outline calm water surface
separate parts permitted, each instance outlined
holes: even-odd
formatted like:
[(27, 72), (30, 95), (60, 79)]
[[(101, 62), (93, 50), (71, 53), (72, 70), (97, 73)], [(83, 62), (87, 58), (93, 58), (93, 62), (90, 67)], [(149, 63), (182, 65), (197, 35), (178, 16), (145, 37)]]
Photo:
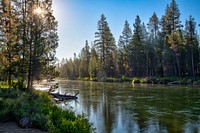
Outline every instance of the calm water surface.
[(158, 132), (165, 133), (184, 133), (200, 133), (200, 87), (176, 86), (150, 85), (143, 85), (127, 83), (109, 83), (93, 82), (71, 81), (60, 81), (60, 87), (59, 89), (61, 93), (65, 93), (74, 94), (79, 90), (78, 101), (69, 101), (65, 103), (59, 104), (64, 108), (69, 108), (69, 107), (77, 113), (85, 113), (86, 115), (96, 128), (96, 132), (101, 133), (130, 133), (145, 132), (154, 133)]

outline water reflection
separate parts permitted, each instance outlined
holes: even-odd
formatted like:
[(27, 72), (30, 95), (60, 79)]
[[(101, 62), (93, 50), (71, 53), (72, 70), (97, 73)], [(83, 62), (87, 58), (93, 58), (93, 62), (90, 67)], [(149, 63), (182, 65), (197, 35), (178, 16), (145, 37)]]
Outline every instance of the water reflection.
[[(146, 85), (133, 85), (129, 83), (104, 83), (90, 82), (70, 81), (65, 82), (60, 83), (61, 92), (75, 94), (79, 90), (80, 92), (78, 96), (78, 102), (73, 101), (68, 103), (67, 107), (68, 106), (72, 108), (78, 113), (84, 112), (96, 128), (98, 133), (120, 133), (125, 132), (129, 133), (134, 132), (164, 132), (195, 132), (200, 133), (200, 88), (177, 86)], [(67, 105), (62, 105), (65, 107)]]

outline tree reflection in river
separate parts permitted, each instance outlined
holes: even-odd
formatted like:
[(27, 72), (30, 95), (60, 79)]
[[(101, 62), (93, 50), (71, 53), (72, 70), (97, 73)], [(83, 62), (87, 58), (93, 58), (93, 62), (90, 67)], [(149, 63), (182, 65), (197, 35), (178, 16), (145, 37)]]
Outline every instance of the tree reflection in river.
[(108, 83), (92, 82), (70, 81), (61, 82), (60, 86), (63, 93), (67, 92), (75, 94), (78, 89), (80, 91), (79, 95), (78, 104), (74, 102), (69, 103), (74, 109), (78, 114), (84, 112), (97, 129), (97, 132), (108, 133), (115, 132), (113, 133), (130, 132), (200, 132), (200, 88), (195, 87), (181, 86), (172, 86), (150, 85), (139, 85), (137, 84), (133, 85), (129, 83)]

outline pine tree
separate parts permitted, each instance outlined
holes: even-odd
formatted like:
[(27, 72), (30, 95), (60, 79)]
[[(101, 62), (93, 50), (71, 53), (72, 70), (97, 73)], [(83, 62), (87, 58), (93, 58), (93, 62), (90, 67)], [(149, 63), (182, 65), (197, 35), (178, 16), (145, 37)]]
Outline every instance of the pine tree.
[(97, 74), (99, 70), (99, 65), (98, 56), (94, 47), (93, 49), (92, 47), (91, 51), (91, 55), (89, 65), (89, 70), (90, 78), (94, 78), (97, 77)]
[(144, 56), (146, 56), (144, 59), (145, 63), (146, 67), (145, 65), (145, 71), (147, 72), (143, 73), (143, 75), (148, 76), (150, 75), (150, 69), (148, 64), (150, 64), (149, 61), (149, 55), (150, 57), (149, 53), (150, 49), (149, 51), (149, 45), (148, 34), (145, 23), (143, 22), (141, 27), (142, 31), (141, 34), (142, 38), (142, 42), (144, 45), (144, 53), (143, 51)]
[(174, 60), (176, 61), (172, 62), (175, 64), (173, 64), (174, 68), (174, 74), (177, 76), (181, 76), (181, 63), (180, 59), (181, 61), (182, 49), (183, 40), (182, 31), (180, 30), (172, 33), (171, 34), (169, 37), (170, 48), (173, 50)]
[[(172, 0), (170, 4), (171, 5), (167, 5), (165, 13), (166, 14), (162, 17), (161, 24), (163, 36), (163, 44), (164, 42), (163, 51), (163, 59), (162, 63), (163, 67), (163, 71), (165, 76), (176, 75), (180, 75), (180, 63), (179, 58), (178, 56), (182, 53), (177, 53), (181, 51), (177, 49), (180, 49), (181, 45), (176, 42), (180, 42), (178, 41), (178, 38), (181, 38), (182, 33), (181, 32), (181, 27), (182, 27), (180, 19), (180, 14), (178, 6), (175, 0)], [(177, 35), (181, 35), (179, 37)], [(177, 41), (173, 41), (171, 40), (175, 40)], [(175, 48), (177, 48), (176, 49), (172, 49)], [(178, 46), (175, 46), (176, 45)]]
[(160, 63), (156, 62), (156, 60), (158, 61), (160, 57), (161, 56), (155, 56), (159, 53), (155, 52), (159, 50), (156, 48), (158, 43), (156, 42), (158, 42), (157, 38), (159, 29), (159, 20), (155, 12), (154, 12), (150, 19), (149, 20), (149, 24), (148, 22), (147, 26), (149, 33), (149, 37), (148, 44), (149, 44), (147, 48), (147, 56), (148, 54), (147, 61), (148, 71), (148, 75), (155, 75), (155, 69), (159, 67), (158, 64)]
[(14, 76), (14, 70), (16, 66), (16, 62), (18, 62), (19, 58), (19, 57), (16, 50), (18, 43), (17, 44), (18, 38), (16, 35), (16, 26), (17, 20), (18, 20), (13, 7), (13, 3), (9, 0), (4, 0), (0, 2), (2, 6), (1, 11), (1, 18), (0, 22), (2, 29), (1, 34), (2, 38), (1, 49), (1, 56), (4, 69), (3, 70), (5, 74), (4, 76), (7, 76), (8, 84), (11, 85), (11, 78), (13, 74)]
[(89, 71), (88, 71), (90, 59), (90, 48), (88, 44), (88, 42), (86, 39), (85, 47), (81, 50), (80, 57), (81, 64), (80, 65), (80, 72), (79, 77), (89, 77)]
[(181, 36), (182, 38), (182, 33), (180, 32), (182, 32), (180, 28), (182, 27), (180, 19), (180, 12), (177, 4), (175, 0), (172, 0), (171, 4), (170, 5), (170, 9), (168, 14), (170, 15), (168, 20), (170, 21), (171, 30), (171, 34), (169, 36), (169, 41), (170, 47), (173, 51), (173, 66), (174, 72), (173, 72), (176, 76), (179, 75), (179, 76), (181, 75), (180, 66), (180, 61), (181, 49), (180, 51), (182, 42), (181, 40), (182, 40)]
[(139, 16), (136, 16), (135, 23), (133, 24), (134, 28), (134, 32), (132, 38), (131, 44), (129, 48), (130, 52), (131, 67), (132, 75), (130, 76), (145, 76), (146, 74), (146, 64), (145, 47), (144, 42), (142, 37), (143, 37), (141, 21)]
[(128, 49), (129, 46), (131, 41), (132, 33), (131, 29), (127, 20), (126, 19), (124, 26), (122, 33), (122, 34), (119, 39), (118, 44), (118, 49), (119, 65), (119, 71), (120, 75), (130, 76), (129, 75), (129, 64), (131, 64), (127, 61), (129, 60), (128, 57), (129, 50)]
[(180, 15), (181, 15), (179, 10), (178, 5), (175, 0), (172, 0), (170, 4), (170, 9), (168, 15), (170, 15), (166, 17), (169, 17), (168, 21), (169, 19), (171, 26), (172, 33), (173, 32), (174, 32), (178, 30), (182, 27), (180, 19)]
[[(102, 13), (100, 20), (98, 22), (98, 32), (95, 33), (95, 38), (96, 38), (94, 46), (99, 56), (100, 60), (100, 67), (101, 71), (107, 73), (113, 69), (112, 66), (112, 59), (113, 53), (116, 49), (115, 40), (112, 33), (111, 33), (110, 29), (106, 20), (106, 18)], [(108, 74), (107, 76), (109, 76)]]
[(190, 76), (195, 76), (195, 75), (197, 72), (197, 66), (199, 59), (199, 52), (198, 47), (199, 49), (198, 43), (196, 31), (196, 23), (193, 17), (190, 15), (188, 20), (186, 20), (185, 27), (186, 34), (185, 37), (185, 41), (187, 57), (187, 61), (189, 72), (188, 72)]
[[(159, 35), (159, 43), (161, 44), (160, 49), (161, 57), (160, 55), (161, 59), (160, 61), (161, 63), (161, 67), (159, 71), (161, 76), (168, 76), (170, 75), (171, 67), (172, 61), (171, 63), (172, 56), (172, 52), (169, 47), (170, 47), (168, 43), (168, 38), (169, 34), (171, 31), (170, 26), (166, 18), (166, 16), (162, 16), (160, 24), (161, 28), (161, 33)], [(169, 6), (167, 5), (166, 11), (165, 13), (166, 15), (169, 9)]]
[(149, 24), (148, 22), (147, 27), (150, 33), (153, 34), (154, 39), (156, 39), (158, 34), (159, 26), (159, 20), (155, 12), (154, 12), (150, 19), (149, 20)]

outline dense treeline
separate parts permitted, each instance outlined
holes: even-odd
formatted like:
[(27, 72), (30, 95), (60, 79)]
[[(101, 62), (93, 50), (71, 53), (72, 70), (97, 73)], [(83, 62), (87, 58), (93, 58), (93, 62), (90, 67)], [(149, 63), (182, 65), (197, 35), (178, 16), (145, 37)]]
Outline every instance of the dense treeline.
[(147, 25), (141, 22), (140, 16), (136, 16), (132, 31), (130, 24), (126, 21), (121, 35), (117, 43), (116, 43), (112, 33), (107, 22), (104, 14), (102, 14), (97, 26), (97, 31), (95, 34), (95, 39), (91, 46), (88, 45), (88, 41), (86, 41), (85, 46), (81, 51), (78, 57), (75, 54), (73, 59), (63, 59), (59, 65), (60, 76), (66, 78), (88, 77), (92, 78), (97, 77), (119, 77), (123, 76), (130, 77), (159, 76), (197, 76), (200, 72), (200, 49), (195, 19), (190, 15), (183, 26), (183, 24), (180, 19), (181, 14), (179, 10), (178, 5), (175, 0), (172, 0), (170, 4), (166, 6), (165, 13), (160, 20), (155, 13), (151, 16)]
[(52, 4), (52, 0), (1, 0), (0, 3), (0, 72), (1, 80), (8, 81), (8, 84), (11, 85), (11, 80), (18, 78), (22, 84), (25, 79), (27, 82), (27, 87), (31, 88), (33, 80), (40, 78), (42, 76), (49, 75), (54, 69), (53, 61), (55, 58), (55, 50), (58, 46), (57, 23), (53, 15)]

